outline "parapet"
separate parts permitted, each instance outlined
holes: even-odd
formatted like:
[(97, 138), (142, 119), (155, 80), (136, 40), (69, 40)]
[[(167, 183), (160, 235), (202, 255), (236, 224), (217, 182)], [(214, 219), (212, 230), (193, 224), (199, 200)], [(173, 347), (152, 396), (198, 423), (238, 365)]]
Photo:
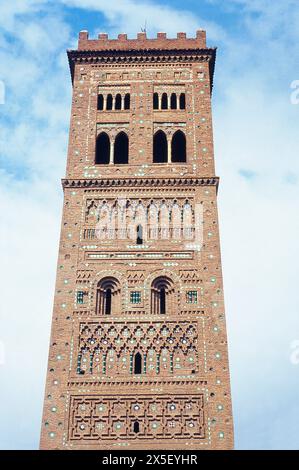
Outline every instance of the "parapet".
[(168, 38), (165, 32), (158, 32), (156, 38), (147, 38), (147, 34), (143, 32), (138, 33), (136, 39), (128, 39), (127, 34), (123, 33), (119, 34), (117, 39), (109, 39), (108, 34), (104, 33), (100, 33), (97, 39), (89, 39), (89, 32), (85, 30), (79, 32), (78, 50), (93, 51), (116, 50), (157, 50), (161, 49), (165, 50), (182, 49), (202, 49), (206, 48), (206, 32), (202, 30), (197, 30), (195, 38), (187, 38), (186, 33), (182, 32), (177, 33), (177, 38)]

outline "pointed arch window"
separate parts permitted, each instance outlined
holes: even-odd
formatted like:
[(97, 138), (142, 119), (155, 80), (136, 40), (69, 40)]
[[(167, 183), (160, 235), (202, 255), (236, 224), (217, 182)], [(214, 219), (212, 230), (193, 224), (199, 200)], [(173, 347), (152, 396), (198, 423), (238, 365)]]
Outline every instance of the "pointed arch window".
[(167, 139), (165, 134), (163, 131), (159, 130), (154, 134), (153, 143), (153, 162), (156, 163), (166, 163), (167, 161)]
[(186, 162), (186, 139), (185, 135), (182, 131), (178, 130), (174, 134), (172, 138), (171, 148), (172, 158), (172, 162)]
[(98, 136), (96, 140), (96, 150), (95, 163), (98, 164), (109, 164), (110, 154), (110, 140), (108, 135), (104, 132), (103, 132), (98, 135)]
[(134, 360), (134, 374), (141, 374), (142, 372), (142, 357), (140, 353), (138, 351), (135, 355)]
[(159, 100), (158, 93), (155, 92), (153, 95), (153, 109), (157, 109), (155, 110), (159, 109)]
[(120, 132), (116, 137), (114, 145), (114, 163), (117, 164), (126, 164), (128, 163), (129, 151), (129, 140), (127, 134), (124, 132)]

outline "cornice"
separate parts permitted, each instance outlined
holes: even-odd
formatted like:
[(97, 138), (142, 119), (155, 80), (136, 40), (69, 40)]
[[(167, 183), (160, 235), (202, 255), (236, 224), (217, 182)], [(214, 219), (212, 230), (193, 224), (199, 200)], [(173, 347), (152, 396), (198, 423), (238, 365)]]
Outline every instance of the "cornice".
[(201, 379), (195, 379), (190, 377), (182, 378), (170, 378), (172, 379), (163, 378), (163, 380), (158, 380), (146, 378), (142, 380), (136, 381), (128, 379), (128, 380), (120, 378), (115, 380), (105, 380), (104, 381), (102, 377), (97, 380), (95, 379), (86, 380), (74, 379), (69, 380), (68, 387), (72, 388), (77, 387), (104, 387), (108, 386), (109, 388), (112, 386), (125, 386), (129, 387), (136, 386), (138, 387), (159, 386), (163, 385), (168, 386), (191, 386), (189, 385), (205, 386), (208, 384), (207, 380)]
[(68, 50), (67, 52), (72, 80), (74, 79), (74, 69), (76, 63), (83, 64), (124, 64), (147, 63), (169, 63), (192, 62), (209, 62), (211, 89), (212, 91), (216, 52), (216, 48), (180, 49), (171, 49), (169, 50), (160, 48), (162, 49), (146, 49), (110, 50)]
[(215, 186), (218, 191), (219, 177), (215, 177), (181, 178), (122, 178), (114, 179), (110, 178), (102, 179), (62, 179), (62, 184), (63, 188), (96, 188), (119, 187), (145, 187), (158, 188), (172, 186)]

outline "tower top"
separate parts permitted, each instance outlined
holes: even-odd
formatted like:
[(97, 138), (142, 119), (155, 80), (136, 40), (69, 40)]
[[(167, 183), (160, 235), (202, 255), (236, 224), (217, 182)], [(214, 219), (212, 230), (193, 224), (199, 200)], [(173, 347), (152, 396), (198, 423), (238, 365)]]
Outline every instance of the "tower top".
[(123, 33), (119, 34), (117, 39), (110, 39), (107, 33), (100, 33), (97, 39), (89, 39), (89, 34), (87, 30), (83, 30), (79, 32), (78, 50), (108, 50), (149, 49), (191, 49), (206, 48), (206, 33), (203, 29), (196, 32), (196, 37), (188, 38), (185, 32), (178, 32), (176, 38), (168, 38), (166, 32), (158, 32), (156, 38), (147, 38), (147, 32), (139, 32), (136, 39), (128, 39), (127, 34)]
[[(159, 61), (168, 62), (181, 60), (194, 61), (208, 61), (210, 72), (210, 87), (212, 90), (216, 52), (216, 48), (208, 48), (206, 44), (206, 33), (203, 29), (196, 32), (196, 37), (188, 38), (185, 32), (178, 32), (176, 38), (168, 38), (166, 32), (158, 32), (156, 38), (148, 38), (146, 32), (139, 32), (136, 39), (129, 39), (125, 33), (118, 34), (117, 39), (109, 39), (108, 33), (99, 33), (97, 39), (89, 39), (89, 34), (87, 30), (83, 30), (79, 32), (78, 49), (67, 51), (72, 79), (74, 79), (74, 68), (76, 63), (92, 63), (103, 64), (111, 62), (111, 57), (113, 57), (113, 62), (122, 64), (136, 62), (155, 62)], [(176, 58), (180, 55), (180, 59)]]

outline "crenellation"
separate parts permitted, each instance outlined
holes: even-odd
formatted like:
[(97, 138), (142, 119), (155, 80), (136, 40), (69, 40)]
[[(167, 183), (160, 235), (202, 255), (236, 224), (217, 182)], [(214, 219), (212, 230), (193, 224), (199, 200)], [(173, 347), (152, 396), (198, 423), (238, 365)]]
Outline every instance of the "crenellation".
[(98, 38), (96, 39), (89, 39), (89, 32), (84, 30), (79, 33), (78, 50), (105, 50), (156, 49), (160, 48), (165, 50), (176, 49), (200, 49), (206, 47), (206, 38), (205, 31), (199, 30), (196, 32), (196, 36), (192, 38), (188, 38), (185, 32), (178, 32), (176, 38), (168, 38), (166, 32), (158, 32), (156, 38), (148, 38), (146, 32), (139, 32), (136, 39), (129, 38), (125, 32), (118, 35), (117, 39), (109, 38), (108, 33), (99, 33)]

